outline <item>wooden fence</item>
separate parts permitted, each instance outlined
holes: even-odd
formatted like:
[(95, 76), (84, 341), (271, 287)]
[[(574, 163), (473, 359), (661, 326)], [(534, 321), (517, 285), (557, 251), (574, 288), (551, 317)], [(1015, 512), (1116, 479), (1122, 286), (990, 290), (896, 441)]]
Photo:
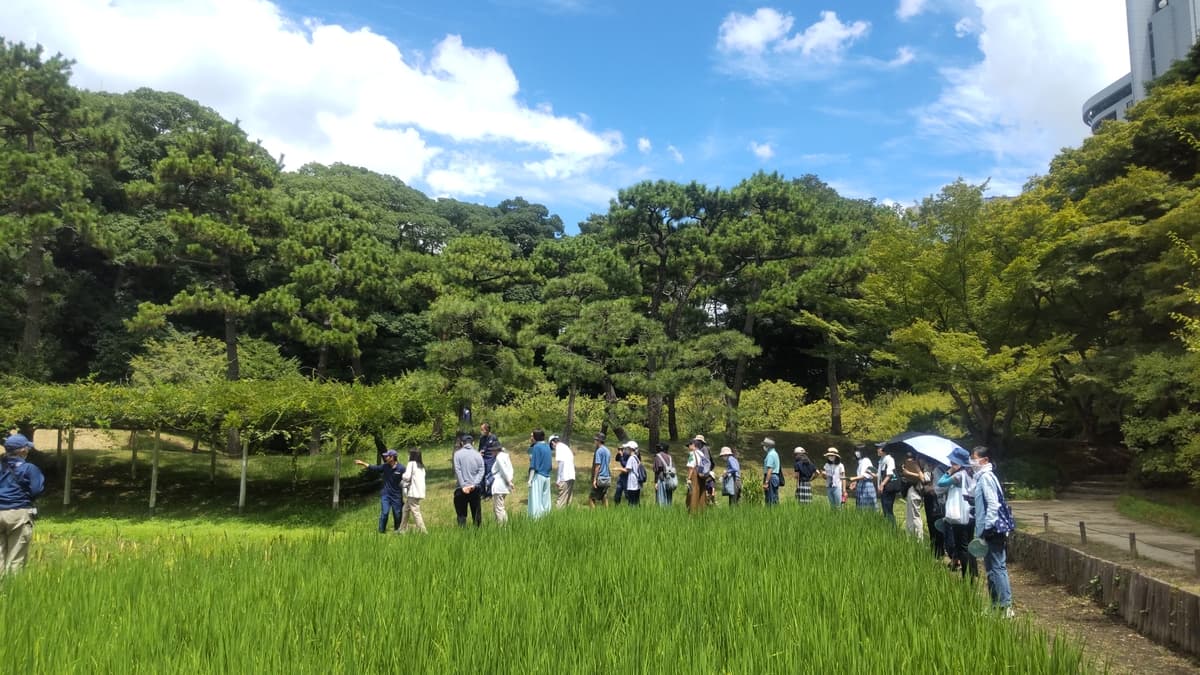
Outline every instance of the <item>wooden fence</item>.
[(1118, 564), (1092, 556), (1070, 547), (1023, 532), (1015, 532), (1009, 543), (1009, 554), (1011, 558), (1070, 588), (1072, 592), (1091, 598), (1100, 605), (1121, 616), (1128, 625), (1151, 639), (1192, 656), (1200, 656), (1200, 596)]

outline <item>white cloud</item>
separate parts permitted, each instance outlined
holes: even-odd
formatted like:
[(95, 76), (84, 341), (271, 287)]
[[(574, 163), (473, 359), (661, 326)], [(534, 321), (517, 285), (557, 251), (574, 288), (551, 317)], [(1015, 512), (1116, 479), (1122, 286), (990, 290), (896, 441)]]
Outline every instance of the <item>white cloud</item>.
[(652, 143), (648, 138), (642, 137), (637, 138), (637, 147), (639, 151), (644, 154), (649, 153), (652, 149)]
[(519, 80), (504, 55), (492, 49), (467, 46), (458, 35), (447, 35), (426, 55), (402, 52), (393, 42), (367, 28), (354, 30), (313, 20), (293, 21), (269, 0), (199, 0), (167, 3), (150, 0), (9, 0), (0, 4), (0, 33), (11, 39), (43, 43), (50, 52), (60, 51), (77, 61), (73, 83), (86, 88), (121, 92), (143, 86), (179, 92), (240, 121), (252, 138), (260, 138), (273, 154), (285, 154), (289, 169), (310, 161), (352, 163), (390, 174), (407, 181), (423, 181), (437, 193), (462, 196), (509, 195), (509, 186), (526, 178), (560, 182), (598, 169), (624, 148), (619, 132), (591, 130), (586, 116), (557, 116), (548, 102), (531, 107), (521, 101)]
[(976, 32), (977, 28), (976, 22), (969, 17), (964, 17), (955, 23), (954, 29), (956, 36), (961, 38), (967, 36)]
[(1024, 0), (975, 0), (978, 11), (978, 43), (984, 58), (970, 67), (943, 69), (944, 86), (938, 100), (916, 111), (920, 136), (952, 152), (972, 153), (984, 150), (996, 160), (998, 173), (1027, 169), (1025, 176), (1045, 170), (1046, 162), (1062, 147), (1079, 143), (1089, 131), (1080, 119), (1083, 100), (1128, 71), (1127, 42), (1123, 5), (1115, 2), (1097, 3), (1092, 0), (1059, 0), (1049, 3), (1031, 3)]
[(912, 62), (915, 58), (915, 53), (913, 49), (907, 46), (901, 46), (897, 51), (896, 57), (887, 62), (887, 66), (894, 68), (903, 66)]
[(758, 159), (765, 161), (771, 159), (775, 153), (770, 143), (759, 143), (754, 141), (750, 141), (749, 148)]
[(827, 69), (818, 68), (839, 62), (852, 44), (867, 34), (871, 25), (864, 21), (842, 22), (833, 11), (820, 12), (820, 20), (798, 32), (792, 32), (795, 21), (793, 15), (768, 7), (763, 7), (748, 15), (733, 12), (727, 15), (718, 28), (717, 49), (722, 59), (719, 67), (733, 74), (761, 80), (791, 77), (821, 77), (829, 74)]
[(671, 156), (675, 162), (680, 163), (684, 163), (684, 157), (680, 151), (673, 145), (667, 145), (667, 151)]
[(896, 11), (896, 16), (902, 20), (907, 20), (916, 16), (923, 12), (926, 8), (928, 0), (900, 0), (899, 4)]

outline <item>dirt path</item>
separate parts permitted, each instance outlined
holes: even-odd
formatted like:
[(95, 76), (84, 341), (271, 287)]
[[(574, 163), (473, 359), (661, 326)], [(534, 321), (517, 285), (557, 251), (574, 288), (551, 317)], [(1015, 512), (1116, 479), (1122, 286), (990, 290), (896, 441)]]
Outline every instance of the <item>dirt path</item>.
[(1075, 542), (1079, 542), (1079, 521), (1085, 522), (1088, 540), (1124, 550), (1129, 550), (1129, 532), (1135, 532), (1139, 556), (1189, 571), (1194, 571), (1195, 559), (1194, 551), (1200, 548), (1200, 538), (1130, 519), (1117, 512), (1114, 498), (1097, 497), (1056, 500), (1028, 501), (1012, 501), (1011, 507), (1021, 529), (1036, 533), (1043, 533), (1043, 514), (1049, 514), (1051, 532), (1061, 536), (1073, 536)]
[(1086, 653), (1097, 658), (1093, 666), (1098, 671), (1103, 671), (1106, 661), (1111, 673), (1147, 675), (1194, 675), (1200, 672), (1200, 663), (1156, 643), (1133, 630), (1116, 617), (1110, 616), (1088, 599), (1072, 595), (1060, 586), (1045, 580), (1035, 572), (1018, 564), (1009, 564), (1014, 600), (1020, 617), (1027, 617), (1049, 634), (1061, 633), (1083, 646)]

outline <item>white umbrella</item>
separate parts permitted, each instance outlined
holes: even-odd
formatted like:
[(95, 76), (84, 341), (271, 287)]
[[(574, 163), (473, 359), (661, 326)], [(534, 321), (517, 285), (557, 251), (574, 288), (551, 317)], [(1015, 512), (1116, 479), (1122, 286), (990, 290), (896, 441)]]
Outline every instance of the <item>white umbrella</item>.
[(922, 456), (937, 462), (943, 466), (949, 466), (951, 453), (957, 450), (966, 451), (953, 441), (937, 435), (909, 432), (895, 437), (887, 442), (884, 446), (901, 445), (906, 446), (918, 454)]

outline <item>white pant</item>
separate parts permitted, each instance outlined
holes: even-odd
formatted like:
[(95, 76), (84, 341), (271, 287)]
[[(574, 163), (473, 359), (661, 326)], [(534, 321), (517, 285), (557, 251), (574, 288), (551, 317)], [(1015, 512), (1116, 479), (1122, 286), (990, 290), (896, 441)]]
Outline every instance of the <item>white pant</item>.
[(401, 531), (406, 531), (410, 518), (414, 525), (420, 532), (425, 533), (427, 532), (420, 509), (420, 504), (423, 498), (415, 498), (409, 497), (405, 502), (399, 529)]
[(505, 501), (508, 494), (499, 494), (493, 493), (492, 500), (494, 513), (497, 523), (502, 524), (508, 520)]
[(922, 517), (923, 499), (921, 494), (918, 489), (914, 487), (910, 487), (907, 491), (906, 496), (906, 528), (908, 532), (916, 537), (919, 541), (923, 540), (925, 530)]

